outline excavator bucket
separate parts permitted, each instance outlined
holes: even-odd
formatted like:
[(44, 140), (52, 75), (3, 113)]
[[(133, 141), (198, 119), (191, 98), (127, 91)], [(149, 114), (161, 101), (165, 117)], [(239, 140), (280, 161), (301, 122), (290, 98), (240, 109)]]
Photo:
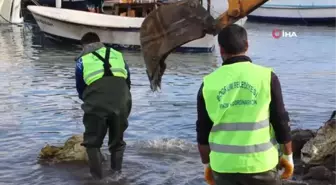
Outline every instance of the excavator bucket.
[(170, 53), (178, 47), (191, 41), (199, 39), (203, 37), (207, 34), (216, 35), (220, 30), (246, 16), (257, 8), (269, 0), (227, 0), (229, 4), (228, 10), (215, 19), (211, 16), (207, 10), (201, 5), (199, 0), (183, 0), (181, 1), (161, 6), (150, 13), (143, 22), (140, 29), (140, 43), (147, 70), (146, 71), (150, 82), (150, 86), (153, 92), (154, 91), (161, 87), (161, 79), (166, 68), (165, 60)]
[(187, 0), (160, 6), (160, 7), (152, 11), (145, 19), (142, 24), (140, 31), (140, 40), (142, 51), (146, 65), (148, 78), (149, 78), (151, 89), (155, 92), (161, 85), (161, 79), (166, 67), (165, 60), (168, 55), (179, 46), (194, 40), (204, 37), (206, 33), (211, 33), (214, 27), (214, 19), (204, 7), (200, 4), (199, 0)]

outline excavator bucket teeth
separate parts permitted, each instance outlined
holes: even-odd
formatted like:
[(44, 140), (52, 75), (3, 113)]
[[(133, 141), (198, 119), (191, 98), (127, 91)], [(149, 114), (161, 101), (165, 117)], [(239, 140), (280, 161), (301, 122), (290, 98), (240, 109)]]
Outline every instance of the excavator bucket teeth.
[(146, 17), (141, 26), (140, 31), (140, 43), (147, 70), (146, 69), (152, 91), (155, 91), (161, 87), (161, 79), (166, 67), (165, 60), (168, 55), (177, 48), (188, 42), (199, 39), (205, 36), (206, 33), (210, 33), (214, 28), (215, 20), (200, 3), (199, 0), (185, 0), (165, 5), (163, 5), (153, 11)]

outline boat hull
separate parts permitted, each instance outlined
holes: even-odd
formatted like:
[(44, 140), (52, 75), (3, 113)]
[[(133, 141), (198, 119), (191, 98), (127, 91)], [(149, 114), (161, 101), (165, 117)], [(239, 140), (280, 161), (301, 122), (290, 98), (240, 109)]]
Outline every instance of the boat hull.
[[(126, 50), (141, 50), (140, 45), (140, 34), (138, 28), (107, 28), (77, 24), (61, 21), (38, 15), (34, 14), (33, 15), (41, 30), (47, 35), (54, 39), (61, 41), (68, 41), (76, 43), (79, 43), (79, 41), (83, 35), (89, 32), (93, 32), (97, 34), (100, 38), (103, 43), (107, 44), (119, 49)], [(206, 35), (204, 38), (196, 40), (186, 44), (181, 47), (176, 49), (176, 52), (212, 52), (214, 48), (214, 37), (211, 35)]]
[(336, 7), (332, 6), (310, 6), (278, 5), (264, 5), (251, 13), (248, 17), (248, 21), (256, 21), (272, 23), (272, 22), (277, 23), (292, 23), (313, 24), (335, 24), (336, 16)]
[[(80, 11), (45, 7), (28, 6), (41, 31), (47, 35), (62, 41), (63, 40), (78, 42), (86, 33), (93, 32), (97, 34), (102, 42), (106, 44), (111, 45), (116, 48), (131, 50), (141, 50), (140, 45), (140, 27), (144, 19), (145, 18), (130, 18), (118, 16), (98, 14)], [(213, 51), (215, 46), (215, 37), (212, 35), (207, 35), (204, 37), (185, 44), (175, 50), (174, 52), (197, 52), (195, 53), (203, 52), (207, 53)], [(236, 23), (242, 25), (245, 23), (247, 18), (245, 18)]]

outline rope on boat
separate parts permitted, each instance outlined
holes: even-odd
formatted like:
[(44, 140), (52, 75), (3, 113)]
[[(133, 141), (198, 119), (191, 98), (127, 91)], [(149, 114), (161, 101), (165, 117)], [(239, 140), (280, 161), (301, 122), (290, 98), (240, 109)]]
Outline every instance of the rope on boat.
[(10, 21), (4, 17), (0, 14), (0, 18), (3, 18), (1, 19), (6, 20), (4, 21), (10, 24), (21, 26), (23, 25), (24, 26), (31, 25), (29, 26), (34, 26), (38, 27), (38, 25), (36, 24), (24, 22), (22, 23), (14, 23)]
[(40, 6), (42, 6), (35, 0), (31, 0), (31, 3), (32, 1), (35, 5)]
[(300, 10), (297, 10), (301, 18), (305, 23), (307, 25), (308, 25), (308, 21), (307, 23), (306, 21), (301, 14)]

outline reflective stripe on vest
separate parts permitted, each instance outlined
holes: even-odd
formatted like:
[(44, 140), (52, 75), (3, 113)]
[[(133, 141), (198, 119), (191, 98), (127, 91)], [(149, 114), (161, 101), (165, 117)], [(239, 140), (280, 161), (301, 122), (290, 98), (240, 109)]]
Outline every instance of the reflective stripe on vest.
[(241, 123), (243, 122), (237, 123), (221, 123), (217, 124), (212, 127), (211, 132), (222, 131), (248, 131), (257, 130), (262, 128), (269, 127), (269, 119), (264, 120), (259, 122), (251, 122)]
[[(115, 68), (111, 67), (110, 69), (113, 75), (114, 73), (114, 76), (117, 76), (122, 77), (126, 79), (127, 77), (127, 70), (125, 69)], [(91, 73), (84, 77), (84, 80), (87, 81), (91, 78), (102, 73), (104, 73), (104, 69), (100, 69), (100, 70), (95, 71)], [(125, 75), (126, 77), (126, 78), (124, 77)], [(117, 75), (120, 74), (122, 75)]]
[(227, 145), (211, 143), (210, 144), (211, 151), (218, 152), (228, 153), (235, 154), (243, 154), (252, 153), (263, 152), (268, 150), (274, 147), (277, 143), (275, 137), (268, 142), (254, 145), (245, 146)]
[(247, 62), (238, 62), (238, 63), (222, 66), (204, 78), (203, 94), (207, 111), (210, 118), (214, 123), (209, 136), (209, 143), (211, 151), (210, 156), (210, 165), (213, 170), (220, 173), (257, 173), (267, 171), (275, 167), (278, 163), (278, 151), (273, 129), (269, 121), (269, 106), (271, 99), (271, 69), (267, 68)]
[[(83, 63), (83, 77), (86, 84), (89, 85), (95, 81), (103, 77), (104, 75), (104, 62), (102, 61), (91, 53), (88, 54), (82, 57)], [(128, 75), (126, 70), (124, 61), (123, 57), (121, 53), (111, 48), (110, 51), (109, 62), (111, 66), (110, 70), (113, 75), (113, 76), (125, 78), (126, 79)], [(105, 56), (107, 48), (104, 47), (96, 51), (99, 55), (104, 56)]]

